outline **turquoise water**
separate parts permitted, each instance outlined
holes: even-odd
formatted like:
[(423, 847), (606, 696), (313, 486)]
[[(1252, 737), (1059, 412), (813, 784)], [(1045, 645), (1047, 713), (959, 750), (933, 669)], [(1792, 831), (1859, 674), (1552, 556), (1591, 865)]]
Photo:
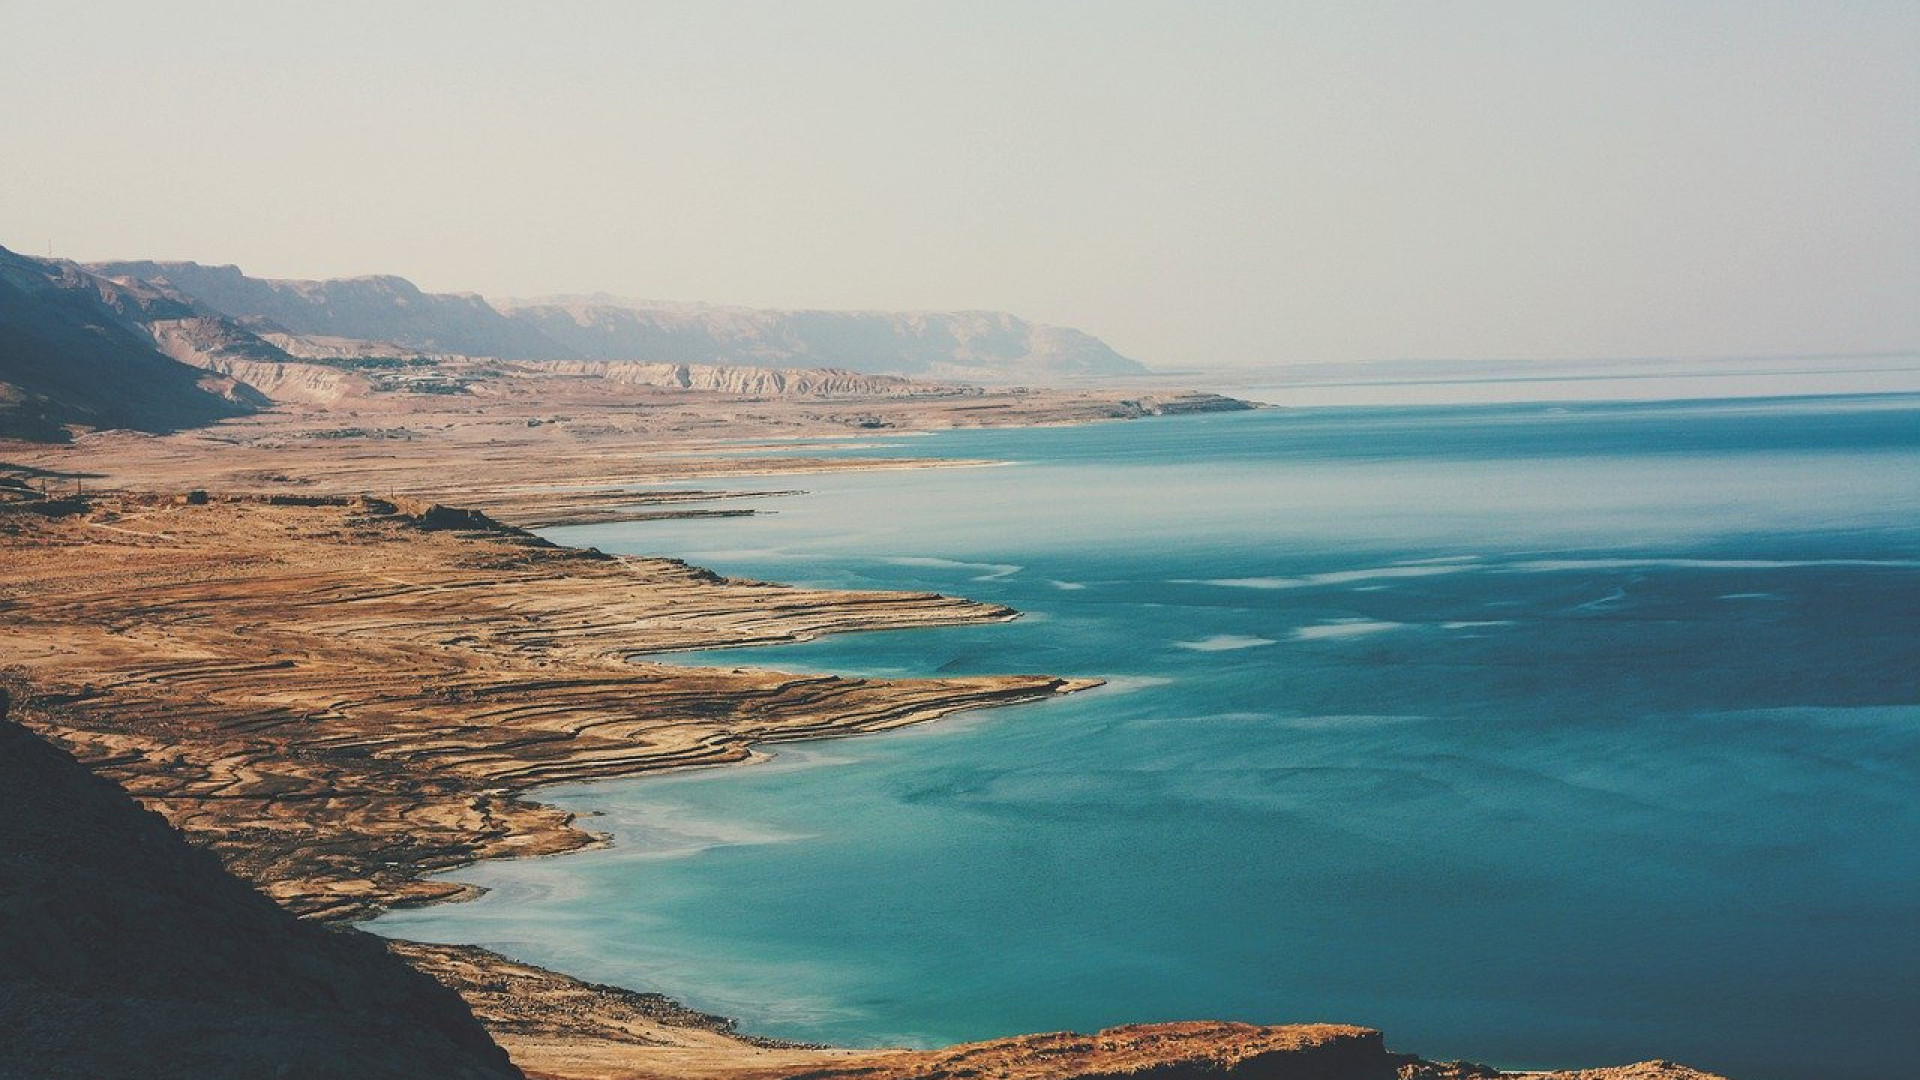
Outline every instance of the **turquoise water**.
[(1013, 605), (1028, 614), (1012, 624), (838, 637), (804, 645), (685, 657), (690, 662), (885, 673), (1039, 671), (1110, 678), (1107, 689), (882, 736), (782, 747), (771, 764), (550, 790), (544, 797), (601, 817), (619, 844), (567, 858), (488, 864), (453, 875), (494, 889), (482, 901), (393, 914), (375, 925), (398, 936), (477, 943), (587, 977), (668, 992), (767, 1034), (847, 1044), (926, 1044), (1153, 1019), (1337, 1020), (1383, 1027), (1394, 1047), (1515, 1067), (1588, 1065), (1666, 1056), (1749, 1080), (1847, 1080), (1902, 1075), (1920, 1046), (1920, 395), (1707, 402), (1339, 409), (1191, 417), (1064, 429), (943, 433), (845, 453), (998, 459), (1009, 465), (804, 477), (809, 494), (756, 502), (761, 517), (554, 530), (564, 542), (685, 557), (728, 573), (835, 586), (935, 589)]

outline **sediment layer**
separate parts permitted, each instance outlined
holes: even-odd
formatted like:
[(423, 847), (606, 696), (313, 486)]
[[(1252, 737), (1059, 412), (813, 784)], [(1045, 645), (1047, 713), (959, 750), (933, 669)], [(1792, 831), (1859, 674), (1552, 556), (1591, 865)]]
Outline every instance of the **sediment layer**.
[(798, 640), (823, 633), (1007, 619), (1010, 610), (936, 595), (818, 591), (725, 579), (673, 560), (618, 558), (556, 546), (473, 513), (356, 499), (302, 506), (256, 499), (197, 503), (128, 495), (89, 500), (52, 515), (25, 506), (0, 514), (0, 656), (23, 688), (23, 719), (156, 810), (293, 911), (326, 919), (361, 919), (385, 906), (445, 899), (461, 887), (422, 876), (481, 858), (561, 852), (592, 842), (564, 813), (517, 797), (535, 785), (745, 760), (755, 743), (883, 730), (971, 708), (1037, 699), (1086, 684), (1044, 676), (879, 680), (628, 661), (633, 654)]

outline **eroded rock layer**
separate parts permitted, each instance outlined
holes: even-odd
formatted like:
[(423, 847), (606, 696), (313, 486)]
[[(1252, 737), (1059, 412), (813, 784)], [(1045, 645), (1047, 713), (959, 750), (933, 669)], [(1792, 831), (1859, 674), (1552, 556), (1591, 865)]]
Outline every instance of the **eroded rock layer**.
[(886, 681), (629, 662), (634, 653), (794, 640), (821, 633), (1011, 618), (1009, 610), (935, 595), (823, 592), (723, 579), (673, 560), (616, 558), (558, 547), (470, 512), (360, 500), (178, 502), (128, 496), (73, 504), (51, 516), (40, 507), (0, 513), (0, 658), (31, 687), (26, 719), (159, 812), (294, 911), (329, 918), (361, 918), (386, 905), (446, 898), (459, 887), (420, 876), (480, 858), (565, 851), (591, 842), (563, 813), (516, 797), (533, 785), (743, 760), (755, 742), (881, 730), (969, 708), (1033, 699), (1074, 688), (1066, 679), (1023, 676)]

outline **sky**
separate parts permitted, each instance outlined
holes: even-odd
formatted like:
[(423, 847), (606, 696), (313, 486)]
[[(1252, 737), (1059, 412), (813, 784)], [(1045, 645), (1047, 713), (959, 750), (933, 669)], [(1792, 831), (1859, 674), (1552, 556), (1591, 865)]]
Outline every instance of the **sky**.
[(1449, 2), (839, 2), (247, 3), (0, 0), (0, 244), (31, 254), (235, 263), (261, 277), (400, 274), (431, 290), (518, 296), (584, 292), (772, 307), (1003, 310), (1088, 331), (1149, 364), (1168, 368), (1430, 357), (1554, 358), (1764, 355), (1915, 350), (1920, 337), (1920, 2)]

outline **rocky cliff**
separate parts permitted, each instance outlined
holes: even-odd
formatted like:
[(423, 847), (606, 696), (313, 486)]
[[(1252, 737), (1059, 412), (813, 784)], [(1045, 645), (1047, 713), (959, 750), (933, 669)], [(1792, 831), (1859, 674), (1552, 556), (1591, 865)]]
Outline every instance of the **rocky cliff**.
[(785, 311), (694, 305), (648, 307), (637, 301), (612, 301), (602, 298), (558, 298), (553, 300), (503, 302), (506, 313), (539, 331), (573, 358), (599, 360), (640, 359), (665, 362), (842, 368), (859, 372), (930, 376), (940, 378), (1046, 379), (1063, 376), (1130, 374), (1146, 369), (1092, 336), (1076, 330), (1035, 325), (1010, 314), (994, 312)]
[(371, 934), (327, 929), (296, 919), (226, 872), (212, 855), (189, 846), (166, 822), (47, 742), (4, 718), (7, 694), (0, 694), (0, 977), (0, 1077), (51, 1080), (302, 1078), (448, 1077), (463, 1080), (510, 1080), (520, 1076), (457, 995), (408, 967)]
[(475, 294), (427, 294), (405, 279), (390, 275), (314, 281), (251, 278), (234, 266), (207, 266), (190, 262), (125, 261), (96, 264), (91, 269), (113, 279), (144, 281), (179, 293), (206, 310), (296, 334), (398, 343), (409, 350), (509, 358), (543, 358), (557, 355), (543, 336), (515, 323)]

